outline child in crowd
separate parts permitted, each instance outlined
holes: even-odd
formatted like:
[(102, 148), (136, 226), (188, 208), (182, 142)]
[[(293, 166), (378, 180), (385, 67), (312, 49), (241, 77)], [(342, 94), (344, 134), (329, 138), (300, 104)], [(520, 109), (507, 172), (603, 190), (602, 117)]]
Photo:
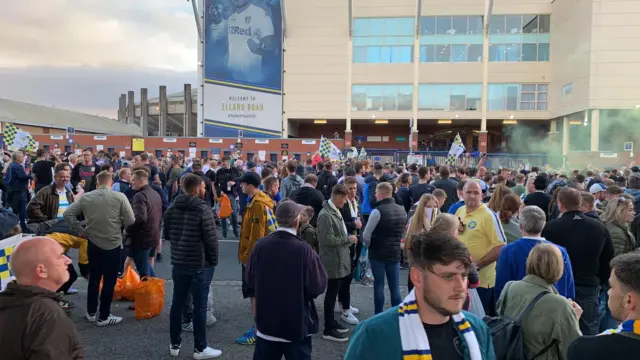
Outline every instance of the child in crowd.
[(309, 206), (300, 215), (299, 237), (306, 242), (318, 253), (318, 248), (317, 231), (309, 222), (313, 217), (315, 213), (314, 209)]

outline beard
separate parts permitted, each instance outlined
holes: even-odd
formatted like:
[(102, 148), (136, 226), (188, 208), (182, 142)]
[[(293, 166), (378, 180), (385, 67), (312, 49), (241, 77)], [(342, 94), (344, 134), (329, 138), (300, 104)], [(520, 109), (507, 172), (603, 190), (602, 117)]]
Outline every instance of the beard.
[(465, 301), (460, 302), (455, 308), (447, 308), (439, 297), (439, 293), (437, 290), (430, 287), (426, 276), (423, 279), (423, 290), (422, 297), (426, 304), (433, 309), (443, 316), (451, 316), (460, 312), (461, 312)]

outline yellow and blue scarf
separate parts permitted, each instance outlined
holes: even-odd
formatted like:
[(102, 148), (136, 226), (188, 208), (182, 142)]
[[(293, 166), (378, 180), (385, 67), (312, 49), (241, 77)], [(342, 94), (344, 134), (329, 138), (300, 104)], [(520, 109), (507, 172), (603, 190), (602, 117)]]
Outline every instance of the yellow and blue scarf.
[(620, 333), (633, 333), (639, 335), (640, 335), (640, 320), (628, 320), (624, 322), (617, 328), (615, 329), (610, 329), (603, 332), (599, 335), (606, 335)]
[[(418, 312), (418, 307), (415, 296), (415, 289), (413, 289), (400, 305), (398, 309), (399, 325), (403, 356), (403, 360), (432, 360), (429, 341)], [(462, 334), (470, 355), (470, 360), (482, 360), (482, 355), (478, 341), (469, 322), (465, 318), (462, 312), (452, 316), (454, 323), (460, 334)]]

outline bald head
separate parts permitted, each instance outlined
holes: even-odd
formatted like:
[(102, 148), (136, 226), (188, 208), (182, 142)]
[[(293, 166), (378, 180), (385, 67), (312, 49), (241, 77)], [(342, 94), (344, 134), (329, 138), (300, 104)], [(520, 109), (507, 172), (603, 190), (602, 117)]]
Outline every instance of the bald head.
[(11, 269), (15, 276), (18, 284), (35, 286), (55, 291), (70, 278), (67, 267), (72, 261), (64, 255), (64, 249), (53, 239), (46, 237), (35, 237), (24, 241), (17, 246), (11, 257), (10, 263)]

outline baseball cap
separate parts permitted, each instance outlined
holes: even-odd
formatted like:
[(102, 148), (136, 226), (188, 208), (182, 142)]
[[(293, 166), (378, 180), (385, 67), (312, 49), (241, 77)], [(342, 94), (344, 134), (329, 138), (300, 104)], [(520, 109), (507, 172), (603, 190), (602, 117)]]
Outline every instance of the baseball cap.
[(252, 161), (248, 161), (246, 164), (246, 168), (248, 169), (252, 169), (257, 167), (256, 163)]
[(259, 187), (261, 183), (261, 179), (259, 175), (253, 172), (246, 172), (240, 179), (239, 181), (242, 185), (242, 183), (246, 183), (247, 185), (251, 185), (255, 187)]
[(291, 200), (285, 200), (279, 204), (276, 208), (275, 216), (277, 221), (280, 223), (289, 223), (300, 215), (306, 209), (305, 205), (298, 204)]
[(604, 191), (606, 191), (607, 187), (602, 184), (598, 183), (594, 184), (589, 188), (589, 192), (592, 194), (595, 194)]

